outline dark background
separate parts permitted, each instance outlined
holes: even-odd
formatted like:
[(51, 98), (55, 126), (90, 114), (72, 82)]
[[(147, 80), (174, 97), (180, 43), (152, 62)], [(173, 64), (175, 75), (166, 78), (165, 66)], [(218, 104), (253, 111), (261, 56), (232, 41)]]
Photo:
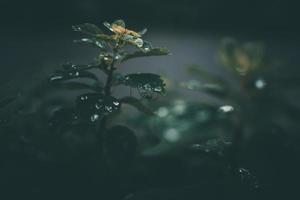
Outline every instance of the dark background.
[(63, 28), (71, 24), (88, 21), (94, 22), (98, 22), (102, 20), (113, 20), (117, 18), (123, 18), (127, 21), (131, 21), (131, 25), (142, 25), (146, 24), (152, 28), (171, 28), (175, 31), (186, 29), (190, 30), (207, 29), (227, 30), (280, 31), (297, 31), (299, 15), (298, 8), (298, 4), (292, 1), (277, 0), (269, 1), (264, 1), (255, 0), (249, 1), (233, 0), (223, 1), (219, 0), (201, 1), (192, 0), (180, 1), (166, 0), (162, 1), (154, 0), (105, 1), (95, 0), (91, 0), (79, 1), (81, 0), (65, 1), (56, 0), (48, 1), (31, 1), (1, 0), (1, 29), (6, 31), (15, 30), (16, 34), (28, 31), (41, 32), (54, 30)]
[[(139, 71), (152, 72), (166, 76), (175, 81), (189, 79), (184, 73), (184, 66), (191, 64), (198, 64), (218, 73), (224, 73), (216, 60), (217, 53), (221, 39), (228, 36), (237, 38), (243, 41), (261, 41), (266, 45), (268, 54), (275, 58), (287, 64), (281, 69), (288, 71), (292, 66), (296, 75), (299, 70), (294, 68), (299, 64), (299, 21), (300, 17), (299, 6), (295, 1), (275, 0), (271, 1), (257, 0), (248, 1), (238, 0), (138, 0), (124, 1), (76, 0), (70, 1), (62, 0), (42, 1), (0, 0), (0, 89), (2, 96), (20, 94), (26, 94), (26, 89), (34, 87), (39, 83), (46, 80), (50, 72), (57, 68), (63, 63), (70, 61), (77, 63), (89, 63), (98, 53), (92, 49), (73, 44), (71, 40), (79, 38), (78, 34), (72, 31), (71, 26), (87, 22), (96, 24), (103, 29), (102, 22), (107, 21), (111, 22), (116, 19), (124, 19), (130, 29), (137, 30), (147, 27), (149, 31), (145, 37), (156, 46), (166, 47), (171, 51), (173, 56), (159, 58), (134, 60), (126, 63), (120, 71), (133, 72)], [(32, 188), (30, 182), (38, 188), (40, 182), (46, 186), (47, 195), (44, 190), (38, 191), (50, 199), (61, 192), (67, 197), (71, 192), (75, 198), (77, 193), (86, 195), (90, 190), (99, 196), (98, 182), (90, 183), (83, 191), (79, 191), (85, 180), (93, 176), (93, 170), (97, 171), (97, 166), (88, 166), (83, 162), (76, 163), (76, 168), (72, 172), (73, 163), (67, 163), (67, 167), (53, 166), (35, 161), (18, 154), (1, 172), (1, 176), (7, 174), (9, 185), (4, 178), (3, 184), (8, 187), (12, 186), (8, 193), (12, 193), (17, 182), (18, 191), (28, 192)], [(279, 147), (282, 141), (278, 138), (271, 140), (263, 138), (259, 148), (255, 152), (254, 159), (263, 152), (262, 160), (256, 161), (257, 165), (263, 164), (261, 174), (265, 175), (272, 182), (271, 176), (277, 181), (278, 187), (267, 187), (270, 193), (284, 185), (293, 188), (297, 187), (297, 173), (296, 156), (299, 151), (288, 156), (286, 152)], [(199, 186), (186, 188), (181, 185), (181, 181), (174, 174), (178, 173), (178, 177), (183, 179), (180, 174), (182, 166), (178, 164), (178, 160), (170, 158), (156, 158), (145, 163), (146, 167), (158, 169), (152, 181), (164, 186), (170, 184), (170, 188), (157, 189), (146, 188), (145, 197), (140, 199), (156, 199), (155, 194), (164, 199), (171, 193), (178, 198), (185, 198), (185, 194), (189, 194), (189, 198), (199, 197), (198, 191), (207, 192), (206, 196), (213, 194), (218, 196), (215, 190), (215, 185), (217, 191), (223, 189), (223, 185), (214, 184), (205, 187)], [(206, 171), (190, 170), (190, 178), (199, 173), (197, 177), (205, 176)], [(169, 182), (163, 183), (157, 178), (166, 171), (170, 173), (166, 176)], [(293, 91), (289, 97), (298, 107), (297, 93)], [(108, 184), (113, 188), (115, 180), (127, 186), (127, 180), (118, 180), (118, 176)], [(183, 155), (178, 155), (182, 158), (181, 163), (184, 167), (186, 163)], [(90, 170), (92, 168), (91, 172), (85, 174), (81, 168)], [(139, 177), (139, 183), (143, 183), (143, 177)], [(287, 189), (280, 193), (285, 196)], [(277, 172), (282, 172), (277, 179)], [(172, 186), (173, 179), (175, 184), (176, 188)], [(53, 187), (58, 190), (53, 193)], [(108, 191), (110, 195), (115, 191)], [(28, 121), (24, 120), (25, 127)], [(294, 181), (289, 182), (292, 176)]]

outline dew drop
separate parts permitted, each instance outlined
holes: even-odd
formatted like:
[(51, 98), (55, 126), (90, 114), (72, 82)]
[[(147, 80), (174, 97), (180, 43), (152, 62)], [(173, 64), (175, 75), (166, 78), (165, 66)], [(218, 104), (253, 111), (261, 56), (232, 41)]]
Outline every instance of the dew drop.
[(91, 121), (94, 122), (99, 119), (99, 115), (97, 114), (95, 114), (91, 116)]
[(50, 77), (50, 81), (54, 81), (63, 79), (63, 76), (61, 75), (54, 75)]
[(117, 106), (120, 104), (119, 102), (115, 101), (113, 101), (113, 104)]
[(257, 89), (261, 89), (265, 88), (266, 84), (266, 82), (262, 79), (257, 79), (255, 82), (255, 86)]
[(160, 107), (157, 112), (157, 115), (160, 117), (165, 117), (169, 114), (169, 110), (165, 107)]
[(219, 110), (225, 113), (233, 112), (234, 111), (234, 107), (230, 105), (224, 105), (220, 107), (219, 106)]
[(180, 136), (179, 131), (174, 128), (169, 128), (171, 129), (167, 129), (164, 133), (164, 137), (167, 141), (172, 142), (177, 142), (179, 140)]

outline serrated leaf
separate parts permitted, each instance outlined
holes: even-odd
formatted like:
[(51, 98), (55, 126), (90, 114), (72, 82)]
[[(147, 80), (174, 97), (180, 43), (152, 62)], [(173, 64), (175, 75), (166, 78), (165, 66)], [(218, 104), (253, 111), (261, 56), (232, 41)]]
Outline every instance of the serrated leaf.
[(87, 93), (77, 97), (76, 102), (76, 106), (81, 117), (87, 118), (93, 122), (97, 120), (98, 118), (102, 116), (119, 110), (120, 108), (120, 104), (119, 100), (111, 96), (106, 96), (100, 93)]
[(155, 114), (152, 110), (143, 104), (142, 103), (140, 100), (134, 97), (128, 96), (129, 97), (125, 97), (121, 99), (120, 98), (121, 103), (124, 103), (130, 105), (134, 107), (138, 110), (148, 115), (154, 116)]
[(123, 54), (123, 56), (121, 60), (123, 62), (130, 59), (135, 58), (141, 57), (154, 56), (158, 56), (169, 55), (169, 50), (168, 50), (164, 48), (153, 48), (146, 51), (141, 51), (143, 50), (136, 51), (132, 53), (127, 53)]
[(137, 88), (141, 96), (150, 99), (154, 97), (158, 94), (161, 95), (165, 93), (165, 84), (159, 75), (154, 74), (150, 73), (138, 73), (134, 74), (129, 74), (124, 76), (123, 84), (135, 88)]

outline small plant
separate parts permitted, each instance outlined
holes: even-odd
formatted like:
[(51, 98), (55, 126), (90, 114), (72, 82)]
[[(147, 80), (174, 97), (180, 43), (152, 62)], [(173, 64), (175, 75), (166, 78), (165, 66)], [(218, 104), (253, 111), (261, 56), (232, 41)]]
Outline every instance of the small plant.
[[(142, 104), (141, 99), (129, 95), (121, 98), (117, 98), (113, 96), (112, 88), (122, 85), (137, 89), (142, 98), (152, 99), (159, 95), (165, 94), (164, 82), (159, 75), (150, 73), (136, 73), (123, 75), (117, 72), (122, 63), (128, 60), (140, 57), (168, 55), (168, 50), (163, 48), (153, 48), (150, 42), (143, 39), (142, 36), (146, 33), (147, 29), (137, 32), (127, 29), (123, 20), (117, 20), (111, 24), (104, 21), (104, 26), (110, 30), (113, 34), (106, 34), (95, 25), (87, 23), (72, 27), (74, 31), (84, 34), (87, 37), (74, 41), (77, 43), (91, 45), (97, 48), (100, 52), (95, 63), (87, 65), (81, 65), (67, 64), (63, 65), (61, 69), (55, 71), (49, 78), (50, 83), (56, 86), (65, 86), (77, 89), (87, 89), (92, 92), (83, 93), (76, 98), (75, 106), (71, 108), (63, 108), (55, 112), (54, 116), (52, 120), (52, 124), (63, 124), (62, 126), (70, 125), (73, 126), (80, 123), (93, 126), (99, 135), (101, 143), (103, 133), (107, 128), (109, 118), (119, 111), (123, 104), (129, 104), (144, 112), (152, 114), (151, 110)], [(100, 81), (98, 76), (95, 74), (95, 70), (99, 70), (103, 72), (106, 77), (104, 81)], [(128, 132), (127, 127), (123, 127), (124, 131), (119, 125), (118, 128), (112, 128), (112, 130), (118, 130), (119, 134), (123, 132)]]

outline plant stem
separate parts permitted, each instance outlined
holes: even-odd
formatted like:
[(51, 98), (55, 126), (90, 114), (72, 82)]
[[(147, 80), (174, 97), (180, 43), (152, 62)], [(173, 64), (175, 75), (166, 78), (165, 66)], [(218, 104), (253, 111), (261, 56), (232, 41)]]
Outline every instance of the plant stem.
[(107, 75), (108, 75), (107, 80), (106, 78), (106, 83), (104, 89), (104, 93), (106, 96), (110, 96), (111, 94), (111, 89), (113, 74), (114, 69), (113, 66), (113, 62), (110, 66), (110, 68)]

